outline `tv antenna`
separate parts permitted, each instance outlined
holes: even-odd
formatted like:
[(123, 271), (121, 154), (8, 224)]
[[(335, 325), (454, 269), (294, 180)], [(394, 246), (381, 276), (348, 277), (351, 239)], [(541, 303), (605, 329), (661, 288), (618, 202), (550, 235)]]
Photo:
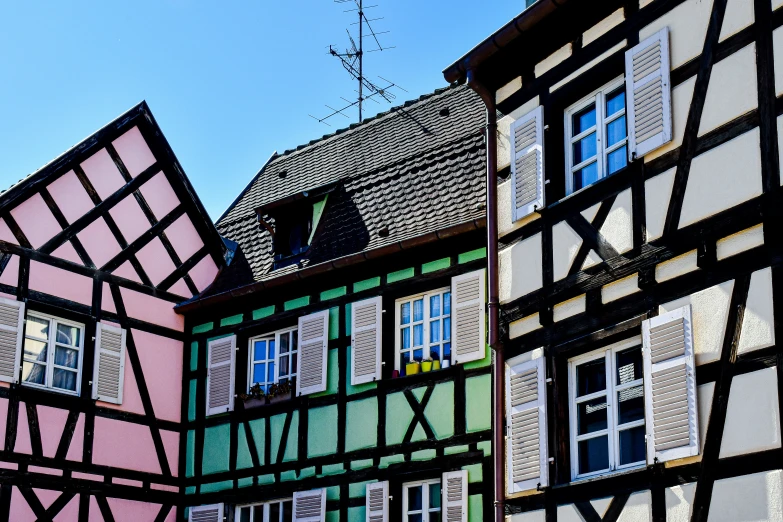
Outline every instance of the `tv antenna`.
[[(370, 23), (383, 19), (383, 17), (368, 19), (364, 10), (377, 7), (377, 5), (363, 6), (363, 0), (333, 0), (338, 4), (354, 4), (356, 8), (348, 9), (344, 12), (357, 12), (358, 20), (350, 25), (358, 25), (358, 45), (350, 31), (346, 29), (350, 46), (343, 52), (338, 51), (335, 47), (329, 45), (329, 54), (339, 59), (342, 65), (352, 78), (358, 82), (357, 98), (353, 101), (344, 97), (340, 98), (348, 104), (337, 108), (327, 105), (325, 106), (332, 112), (321, 118), (309, 115), (320, 123), (330, 125), (327, 120), (339, 114), (348, 118), (346, 111), (354, 107), (358, 107), (358, 120), (360, 124), (363, 119), (363, 103), (369, 100), (379, 104), (378, 97), (390, 103), (397, 98), (391, 89), (396, 88), (407, 92), (403, 88), (391, 81), (379, 76), (380, 82), (374, 82), (363, 75), (363, 62), (365, 53), (394, 49), (394, 46), (383, 46), (378, 35), (388, 34), (389, 31), (375, 31)], [(371, 38), (373, 42), (373, 47), (365, 52), (363, 42), (365, 38)], [(365, 35), (365, 28), (370, 33)]]

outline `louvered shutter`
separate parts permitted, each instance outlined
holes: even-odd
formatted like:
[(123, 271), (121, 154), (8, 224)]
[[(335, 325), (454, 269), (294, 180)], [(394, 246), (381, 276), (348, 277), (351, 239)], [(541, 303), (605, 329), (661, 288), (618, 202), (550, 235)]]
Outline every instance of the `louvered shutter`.
[(351, 385), (356, 385), (371, 382), (381, 377), (381, 320), (382, 304), (380, 296), (352, 304), (351, 319), (352, 328), (351, 339), (352, 352), (351, 369)]
[(326, 310), (299, 318), (298, 327), (299, 350), (298, 355), (298, 377), (296, 385), (296, 394), (301, 395), (325, 391), (326, 387), (329, 314)]
[(443, 522), (467, 522), (468, 518), (467, 492), (468, 480), (467, 470), (458, 470), (460, 471), (447, 472), (442, 475), (442, 498)]
[(548, 486), (548, 465), (545, 358), (541, 358), (507, 367), (506, 374), (506, 421), (508, 429), (506, 442), (507, 446), (507, 489), (509, 494)]
[(224, 506), (221, 502), (220, 504), (207, 505), (203, 506), (193, 507), (189, 508), (189, 516), (188, 518), (189, 522), (223, 522), (224, 516)]
[(513, 146), (511, 170), (513, 221), (519, 220), (544, 206), (544, 161), (543, 148), (544, 144), (543, 123), (543, 107), (540, 106), (513, 122), (510, 128)]
[(485, 270), (481, 270), (452, 277), (451, 301), (452, 307), (452, 363), (456, 364), (485, 359), (486, 348), (485, 331)]
[(300, 492), (294, 492), (293, 497), (293, 522), (325, 522), (326, 494), (326, 489), (317, 489), (315, 490)]
[(660, 31), (646, 39), (626, 52), (625, 61), (626, 90), (627, 94), (628, 132), (629, 143), (628, 152), (629, 161), (639, 158), (672, 140), (672, 129), (669, 42), (668, 28), (664, 27)]
[(207, 407), (207, 416), (234, 410), (234, 387), (236, 336), (232, 336), (211, 340), (208, 344)]
[(388, 481), (374, 483), (368, 484), (366, 488), (366, 522), (389, 522), (389, 510), (388, 506), (389, 500), (389, 495), (388, 493), (389, 485)]
[(25, 306), (23, 302), (0, 298), (0, 381), (15, 383), (19, 383), (20, 366), (22, 349)]
[(691, 310), (689, 305), (644, 321), (642, 325), (644, 345), (643, 353), (647, 440), (647, 460), (649, 464), (686, 457), (698, 455), (700, 450)]
[(126, 354), (126, 330), (99, 321), (96, 328), (95, 349), (92, 391), (92, 399), (115, 404), (122, 404), (124, 381), (124, 369)]

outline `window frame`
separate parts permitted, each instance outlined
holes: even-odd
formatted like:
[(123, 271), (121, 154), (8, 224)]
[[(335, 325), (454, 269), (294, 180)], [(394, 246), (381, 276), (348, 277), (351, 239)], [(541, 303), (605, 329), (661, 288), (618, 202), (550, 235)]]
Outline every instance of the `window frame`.
[[(437, 295), (441, 296), (441, 311), (443, 312), (442, 298), (445, 293), (450, 293), (450, 311), (448, 315), (442, 313), (438, 318), (442, 328), (444, 319), (452, 319), (453, 313), (453, 305), (451, 297), (452, 286), (445, 286), (396, 299), (394, 303), (395, 311), (395, 321), (394, 325), (395, 331), (395, 362), (394, 367), (396, 371), (401, 371), (400, 362), (400, 357), (403, 352), (401, 331), (403, 326), (401, 323), (401, 305), (407, 302), (411, 303), (411, 343), (410, 353), (412, 354), (414, 350), (413, 341), (413, 325), (420, 323), (417, 321), (413, 321), (413, 307), (412, 303), (420, 298), (423, 299), (424, 312), (422, 321), (423, 325), (423, 341), (422, 350), (429, 350), (431, 343), (429, 342), (430, 326), (432, 319), (430, 316), (430, 297)], [(441, 364), (443, 361), (443, 346), (444, 342), (443, 333), (446, 331), (442, 329), (440, 343), (434, 343), (440, 346), (441, 354)], [(453, 359), (453, 352), (450, 352), (448, 359), (450, 365)], [(449, 342), (452, 343), (451, 332), (449, 330)], [(429, 351), (422, 360), (426, 360), (430, 354)]]
[[(616, 173), (606, 174), (606, 155), (628, 144), (627, 97), (626, 102), (622, 110), (608, 117), (604, 113), (606, 109), (605, 103), (607, 94), (620, 88), (625, 89), (625, 76), (621, 75), (568, 107), (564, 112), (565, 126), (564, 141), (566, 162), (565, 177), (566, 197)], [(596, 133), (596, 160), (598, 167), (598, 177), (596, 181), (577, 190), (573, 186), (573, 172), (590, 164), (592, 160), (585, 160), (577, 165), (573, 165), (573, 144), (592, 133)], [(573, 124), (573, 115), (594, 103), (596, 107), (596, 125), (575, 136), (572, 136)], [(609, 147), (605, 147), (605, 128), (607, 124), (626, 115), (625, 138)]]
[[(36, 383), (26, 382), (20, 374), (20, 385), (72, 396), (80, 396), (85, 346), (86, 325), (85, 324), (37, 311), (28, 309), (25, 314), (24, 325), (24, 333), (22, 337), (20, 364), (19, 370), (21, 375), (23, 371), (25, 359), (25, 342), (28, 338), (34, 340), (41, 341), (43, 340), (29, 334), (27, 329), (28, 319), (32, 316), (36, 318), (49, 321), (49, 337), (46, 341), (47, 345), (47, 356), (45, 365), (46, 371), (44, 385)], [(65, 346), (69, 349), (74, 349), (78, 351), (78, 359), (76, 371), (76, 390), (69, 390), (53, 386), (54, 369), (58, 367), (71, 372), (75, 369), (54, 364), (55, 349), (58, 344)], [(56, 342), (57, 328), (58, 323), (80, 329), (81, 334), (79, 345), (64, 345)]]
[[(408, 492), (410, 488), (422, 486), (422, 507), (421, 512), (422, 518), (422, 522), (429, 522), (431, 512), (437, 512), (441, 514), (440, 520), (443, 520), (443, 502), (442, 498), (443, 494), (443, 482), (442, 478), (413, 481), (402, 484), (402, 520), (406, 522), (410, 514), (418, 514), (418, 509), (412, 512), (408, 510)], [(441, 488), (441, 504), (439, 508), (429, 508), (429, 484), (440, 484)]]
[[(254, 385), (253, 378), (254, 364), (261, 361), (255, 361), (254, 356), (254, 342), (262, 340), (272, 340), (275, 344), (275, 355), (273, 359), (268, 358), (263, 361), (267, 365), (270, 361), (275, 364), (274, 377), (273, 382), (266, 382), (266, 386), (279, 383), (281, 379), (280, 372), (280, 353), (279, 349), (281, 336), (287, 334), (298, 332), (298, 327), (289, 327), (262, 334), (256, 335), (248, 339), (248, 365), (246, 383), (246, 393), (250, 394), (250, 388)], [(291, 349), (286, 353), (291, 357), (296, 357), (298, 354), (298, 335), (295, 349)], [(291, 372), (283, 378), (289, 379), (293, 384), (298, 375), (298, 371), (294, 373)], [(289, 359), (289, 368), (292, 365), (290, 357)]]
[[(644, 350), (641, 334), (633, 337), (601, 348), (568, 360), (568, 380), (570, 439), (571, 476), (573, 481), (608, 475), (629, 470), (646, 467), (646, 437), (645, 441), (645, 458), (638, 462), (620, 465), (619, 444), (619, 431), (646, 426), (646, 397), (644, 407), (644, 416), (639, 420), (629, 422), (619, 425), (618, 418), (619, 408), (615, 407), (615, 398), (617, 393), (625, 389), (644, 385), (644, 376), (631, 382), (619, 385), (615, 384), (616, 358), (617, 353), (637, 346)], [(608, 468), (587, 473), (579, 474), (579, 441), (600, 437), (607, 434), (608, 448)], [(576, 399), (576, 370), (579, 365), (604, 358), (607, 373), (606, 386), (604, 390), (585, 395)], [(607, 411), (607, 429), (582, 435), (578, 435), (577, 405), (601, 397), (606, 397)]]
[[(241, 509), (249, 507), (251, 508), (259, 506), (263, 506), (263, 521), (258, 521), (254, 520), (254, 510), (250, 509), (250, 522), (267, 522), (270, 515), (270, 506), (273, 504), (279, 503), (281, 507), (280, 513), (282, 518), (283, 509), (282, 511), (282, 505), (285, 502), (291, 502), (292, 522), (293, 522), (293, 497), (286, 497), (265, 501), (240, 504), (236, 505), (234, 511), (234, 521), (240, 521), (240, 513)], [(283, 521), (276, 521), (279, 522), (285, 522)]]

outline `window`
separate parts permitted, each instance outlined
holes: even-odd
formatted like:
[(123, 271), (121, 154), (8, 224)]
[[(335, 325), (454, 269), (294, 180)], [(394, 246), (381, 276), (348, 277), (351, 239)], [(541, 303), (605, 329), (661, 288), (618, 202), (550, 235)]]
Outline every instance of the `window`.
[(260, 385), (262, 391), (266, 394), (271, 384), (293, 381), (297, 374), (298, 333), (296, 329), (290, 329), (250, 339), (249, 354), (250, 360), (249, 369), (248, 390), (256, 384)]
[(292, 499), (285, 499), (268, 502), (242, 506), (236, 508), (235, 520), (239, 522), (292, 522)]
[(404, 298), (396, 302), (396, 343), (397, 349), (396, 368), (401, 375), (405, 375), (405, 367), (407, 363), (430, 359), (442, 362), (451, 360), (451, 288), (445, 288), (428, 293)]
[(78, 395), (80, 388), (80, 374), (82, 363), (83, 349), (84, 325), (42, 314), (29, 312), (26, 319), (22, 366), (22, 383), (26, 385), (50, 389), (65, 393)]
[(566, 184), (567, 194), (574, 192), (618, 171), (627, 165), (627, 140), (624, 79), (620, 78), (572, 106), (566, 112), (565, 118), (567, 161)]
[(433, 480), (408, 483), (403, 485), (403, 522), (440, 522), (441, 518), (441, 479)]
[(641, 340), (636, 338), (569, 361), (570, 412), (571, 434), (572, 478), (581, 478), (617, 470), (644, 465), (646, 456), (645, 437), (645, 415)]

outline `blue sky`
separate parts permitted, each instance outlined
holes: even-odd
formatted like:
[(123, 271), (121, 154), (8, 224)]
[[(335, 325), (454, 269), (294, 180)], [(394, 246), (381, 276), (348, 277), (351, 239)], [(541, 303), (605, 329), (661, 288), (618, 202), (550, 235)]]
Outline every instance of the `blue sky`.
[[(343, 12), (353, 6), (326, 0), (256, 0), (202, 1), (188, 0), (37, 1), (4, 2), (0, 19), (0, 185), (6, 187), (29, 174), (145, 98), (213, 220), (220, 215), (275, 150), (281, 152), (357, 121), (339, 116), (332, 118), (330, 128), (309, 117), (326, 115), (326, 104), (337, 106), (354, 95), (355, 84), (335, 59), (327, 54), (329, 44), (347, 46), (346, 30), (355, 19), (355, 14)], [(365, 0), (369, 18), (385, 17), (373, 24), (376, 31), (392, 31), (379, 38), (396, 49), (366, 54), (365, 73), (371, 80), (383, 75), (405, 88), (409, 92), (396, 91), (395, 105), (446, 85), (440, 71), (521, 11), (524, 0), (481, 2), (466, 0)], [(367, 103), (366, 115), (387, 109), (392, 105)]]

